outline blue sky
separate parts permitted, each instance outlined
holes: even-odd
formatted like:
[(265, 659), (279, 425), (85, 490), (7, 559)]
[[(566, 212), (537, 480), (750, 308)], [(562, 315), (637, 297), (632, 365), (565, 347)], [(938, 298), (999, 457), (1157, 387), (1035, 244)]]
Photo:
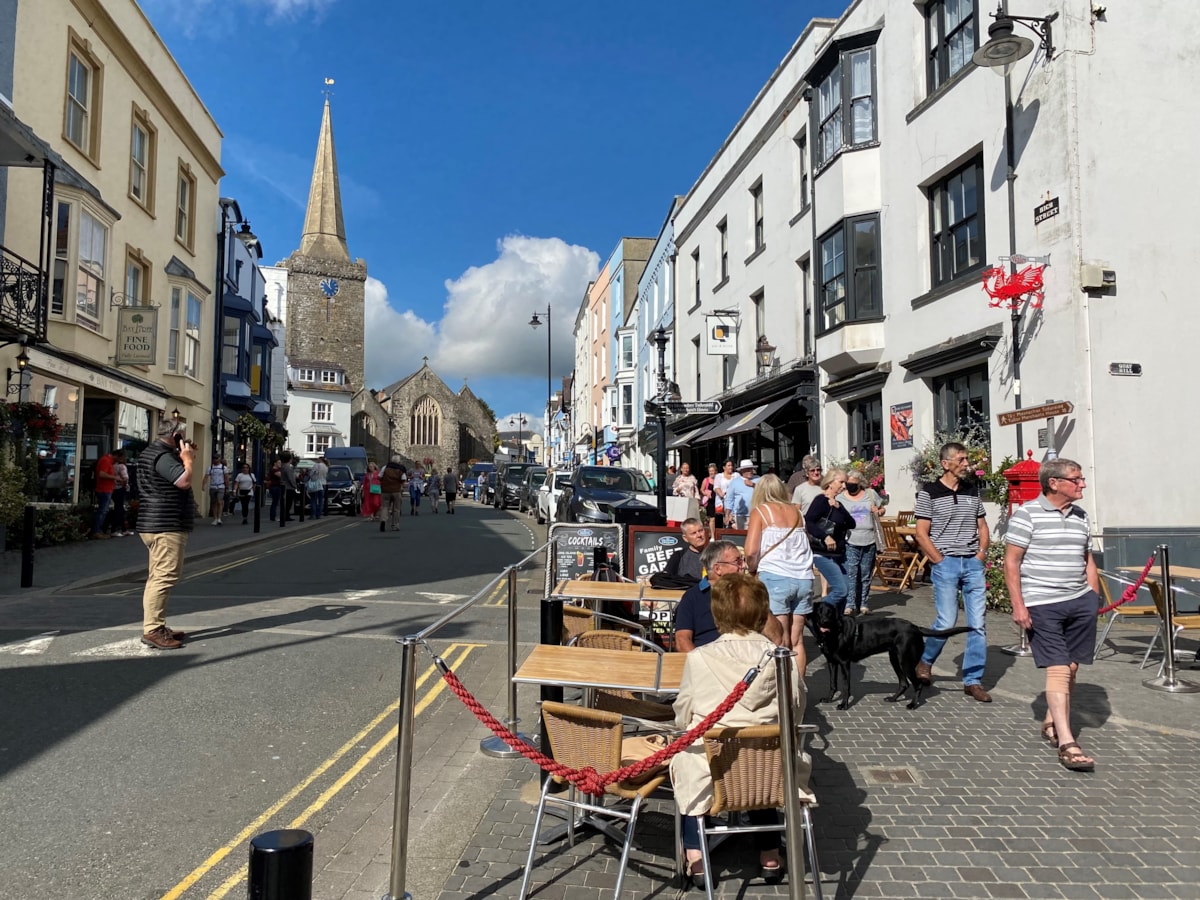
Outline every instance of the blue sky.
[(674, 196), (688, 190), (811, 17), (840, 15), (844, 2), (765, 0), (735, 6), (714, 0), (678, 4), (614, 1), (603, 4), (445, 0), (431, 5), (394, 0), (139, 0), (224, 133), (222, 195), (235, 197), (263, 244), (268, 263), (283, 259), (298, 246), (323, 102), (323, 78), (334, 78), (332, 108), (349, 248), (368, 265), (367, 386), (380, 387), (412, 371), (425, 355), (453, 390), (466, 379), (504, 421), (517, 411), (538, 420), (545, 402), (546, 338), (526, 325), (532, 312), (553, 304), (555, 381), (572, 367), (571, 327), (586, 285), (622, 236), (655, 236)]

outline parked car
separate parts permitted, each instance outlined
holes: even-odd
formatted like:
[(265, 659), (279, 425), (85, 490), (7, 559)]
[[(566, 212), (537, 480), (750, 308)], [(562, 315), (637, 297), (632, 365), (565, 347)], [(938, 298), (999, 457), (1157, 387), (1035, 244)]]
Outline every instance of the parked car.
[(538, 524), (551, 523), (557, 520), (557, 505), (562, 492), (562, 488), (570, 482), (572, 472), (568, 470), (561, 470), (548, 474), (538, 491), (537, 497), (536, 516)]
[(659, 512), (646, 477), (638, 470), (613, 467), (583, 466), (576, 469), (562, 491), (558, 508), (558, 522), (609, 523), (644, 525), (662, 525), (666, 522)]
[(351, 447), (330, 447), (324, 453), (325, 460), (330, 466), (339, 465), (345, 465), (349, 467), (357, 480), (361, 484), (366, 474), (368, 459), (365, 448), (358, 446)]
[(356, 516), (361, 511), (361, 485), (348, 465), (330, 465), (326, 480), (326, 511), (331, 514), (337, 510), (349, 516)]
[(535, 466), (525, 470), (518, 498), (518, 511), (523, 513), (527, 512), (531, 514), (535, 511), (538, 490), (546, 478), (547, 472), (545, 467)]
[(494, 486), (493, 506), (497, 509), (504, 509), (519, 502), (519, 494), (525, 471), (535, 465), (531, 463), (507, 463), (493, 474)]

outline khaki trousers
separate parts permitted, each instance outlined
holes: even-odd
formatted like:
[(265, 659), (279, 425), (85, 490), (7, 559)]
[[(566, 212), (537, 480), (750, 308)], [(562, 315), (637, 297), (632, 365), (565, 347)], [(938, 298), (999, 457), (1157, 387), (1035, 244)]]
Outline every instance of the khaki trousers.
[(382, 506), (389, 528), (398, 528), (398, 519), (402, 512), (402, 505), (403, 493), (384, 493), (382, 496)]
[(178, 581), (183, 569), (184, 553), (188, 537), (188, 532), (166, 532), (162, 533), (144, 533), (139, 535), (149, 551), (149, 569), (143, 596), (144, 633), (149, 633), (165, 624), (165, 609), (172, 589)]

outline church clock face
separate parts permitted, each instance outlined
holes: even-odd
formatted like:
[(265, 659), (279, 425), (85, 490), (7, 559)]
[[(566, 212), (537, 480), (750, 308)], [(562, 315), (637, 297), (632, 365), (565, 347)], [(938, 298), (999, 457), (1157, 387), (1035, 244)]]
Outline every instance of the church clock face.
[(319, 286), (322, 292), (328, 300), (332, 300), (337, 295), (340, 286), (337, 280), (332, 278), (328, 278), (321, 281)]

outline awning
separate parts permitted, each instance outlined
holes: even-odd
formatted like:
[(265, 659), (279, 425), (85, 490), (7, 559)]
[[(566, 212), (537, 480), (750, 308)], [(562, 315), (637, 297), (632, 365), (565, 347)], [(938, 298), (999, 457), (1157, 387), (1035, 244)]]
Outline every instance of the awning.
[(254, 311), (252, 303), (229, 290), (224, 294), (223, 307), (225, 314), (235, 314), (252, 315)]
[(252, 329), (252, 340), (265, 343), (272, 347), (277, 347), (278, 343), (273, 333), (266, 327), (259, 324), (255, 324)]
[(709, 430), (714, 427), (712, 423), (711, 423), (692, 429), (676, 436), (667, 442), (666, 447), (668, 450), (680, 448), (686, 446), (695, 438), (704, 432)]
[(340, 435), (340, 430), (334, 425), (330, 423), (312, 423), (309, 427), (304, 429), (301, 433), (306, 434), (317, 434)]
[(737, 415), (728, 417), (702, 435), (699, 439), (705, 441), (713, 440), (756, 429), (768, 418), (794, 399), (789, 396), (763, 405)]

